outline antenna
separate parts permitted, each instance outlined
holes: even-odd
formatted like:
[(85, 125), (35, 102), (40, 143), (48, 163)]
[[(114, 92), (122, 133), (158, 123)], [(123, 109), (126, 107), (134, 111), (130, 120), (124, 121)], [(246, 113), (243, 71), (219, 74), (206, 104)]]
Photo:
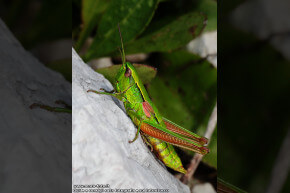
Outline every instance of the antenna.
[(122, 50), (121, 54), (122, 58), (122, 63), (125, 64), (125, 54), (124, 50), (123, 41), (120, 28), (119, 24), (118, 22), (118, 27), (121, 41), (121, 46), (122, 46), (121, 50)]

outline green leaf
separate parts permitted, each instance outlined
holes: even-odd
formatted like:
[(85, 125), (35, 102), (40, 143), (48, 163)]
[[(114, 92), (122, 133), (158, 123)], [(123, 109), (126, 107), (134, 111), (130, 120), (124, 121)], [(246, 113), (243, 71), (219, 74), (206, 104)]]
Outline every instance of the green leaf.
[(82, 0), (82, 15), (83, 23), (86, 24), (90, 23), (96, 17), (104, 11), (108, 6), (110, 2), (110, 0), (102, 1), (104, 0)]
[[(164, 26), (159, 29), (155, 29), (151, 30), (149, 29), (146, 31), (154, 31), (148, 34), (133, 42), (127, 45), (126, 46), (126, 53), (141, 53), (139, 52), (145, 53), (158, 51), (163, 52), (171, 51), (181, 47), (187, 44), (191, 40), (198, 36), (204, 28), (206, 24), (206, 16), (202, 14), (193, 12), (188, 14), (181, 16), (170, 23)], [(156, 25), (153, 26), (156, 28)]]
[(108, 55), (117, 49), (117, 47), (121, 45), (120, 40), (118, 29), (118, 23), (119, 23), (124, 43), (128, 42), (134, 38), (143, 31), (151, 20), (158, 3), (158, 0), (123, 0), (121, 1), (117, 0), (113, 0), (107, 10), (102, 17), (102, 18), (98, 27), (97, 33), (88, 51), (83, 59), (87, 61), (93, 58), (99, 57)]
[(200, 11), (205, 14), (206, 14), (207, 18), (207, 25), (205, 29), (205, 31), (212, 31), (217, 29), (217, 2), (214, 0), (200, 0), (200, 1), (197, 6), (194, 10), (196, 10)]
[(109, 0), (103, 1), (105, 0), (83, 0), (82, 3), (82, 12), (83, 28), (81, 32), (78, 40), (75, 46), (75, 49), (78, 51), (81, 47), (92, 31), (96, 26), (97, 23), (101, 16), (101, 15), (106, 9), (109, 5), (110, 1)]
[[(141, 64), (133, 64), (134, 68), (135, 67), (138, 74), (143, 84), (147, 84), (156, 76), (157, 72), (156, 68), (153, 68), (153, 67)], [(121, 67), (121, 64), (117, 65), (114, 65), (109, 67), (97, 69), (96, 71), (104, 75), (106, 79), (107, 79), (113, 84), (115, 84), (115, 77)]]

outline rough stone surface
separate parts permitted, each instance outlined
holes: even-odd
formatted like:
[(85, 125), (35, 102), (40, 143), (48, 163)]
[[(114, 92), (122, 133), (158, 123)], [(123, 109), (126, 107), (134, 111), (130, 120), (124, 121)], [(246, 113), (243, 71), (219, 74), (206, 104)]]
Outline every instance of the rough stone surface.
[(1, 108), (0, 113), (0, 150), (1, 154), (0, 159), (0, 192), (10, 193), (19, 192), (23, 193), (40, 192), (44, 193), (57, 192), (66, 192), (71, 190), (71, 114), (66, 114), (49, 112), (42, 109), (30, 109), (29, 106), (33, 103), (41, 103), (49, 105), (54, 105), (55, 100), (62, 100), (69, 104), (71, 103), (71, 84), (64, 79), (61, 75), (47, 68), (22, 47), (5, 25), (0, 18), (0, 63), (1, 67), (0, 80), (0, 104)]
[(140, 137), (132, 144), (127, 143), (135, 136), (136, 129), (129, 117), (126, 114), (123, 106), (118, 100), (106, 95), (100, 95), (93, 93), (87, 93), (88, 89), (100, 90), (102, 88), (109, 90), (113, 89), (112, 85), (101, 75), (94, 71), (80, 59), (74, 50), (72, 50), (72, 67), (73, 71), (72, 78), (72, 87), (73, 95), (72, 99), (73, 107), (72, 136), (73, 180), (73, 185), (90, 184), (109, 184), (111, 189), (120, 188), (159, 188), (168, 189), (172, 193), (178, 193), (189, 192), (189, 188), (183, 184), (173, 176), (158, 162)]

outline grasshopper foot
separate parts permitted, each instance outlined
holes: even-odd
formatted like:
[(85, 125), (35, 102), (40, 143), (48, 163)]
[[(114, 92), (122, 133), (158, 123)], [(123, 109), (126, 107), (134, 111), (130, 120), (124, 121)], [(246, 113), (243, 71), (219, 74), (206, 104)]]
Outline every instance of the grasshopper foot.
[(127, 141), (130, 143), (134, 143), (132, 142), (136, 141), (137, 137), (135, 140), (135, 138), (132, 140)]
[(135, 141), (136, 141), (137, 137), (138, 139), (139, 130), (138, 130), (133, 140), (130, 140), (127, 142), (132, 143)]
[(93, 92), (98, 94), (99, 92), (95, 90), (90, 90), (92, 89), (86, 91), (89, 92)]
[(100, 88), (101, 91), (104, 91), (102, 92), (100, 92), (95, 90), (90, 90), (92, 89), (88, 90), (86, 91), (88, 92), (93, 92), (99, 94), (114, 94), (115, 90), (109, 91), (105, 90), (104, 88)]

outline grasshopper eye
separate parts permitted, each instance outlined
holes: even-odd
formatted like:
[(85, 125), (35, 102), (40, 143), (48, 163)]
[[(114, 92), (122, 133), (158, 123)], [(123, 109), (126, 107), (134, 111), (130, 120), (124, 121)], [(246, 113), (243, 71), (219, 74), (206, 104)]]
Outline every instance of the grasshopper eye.
[(125, 73), (125, 77), (130, 77), (132, 73), (132, 71), (128, 68), (127, 68)]

